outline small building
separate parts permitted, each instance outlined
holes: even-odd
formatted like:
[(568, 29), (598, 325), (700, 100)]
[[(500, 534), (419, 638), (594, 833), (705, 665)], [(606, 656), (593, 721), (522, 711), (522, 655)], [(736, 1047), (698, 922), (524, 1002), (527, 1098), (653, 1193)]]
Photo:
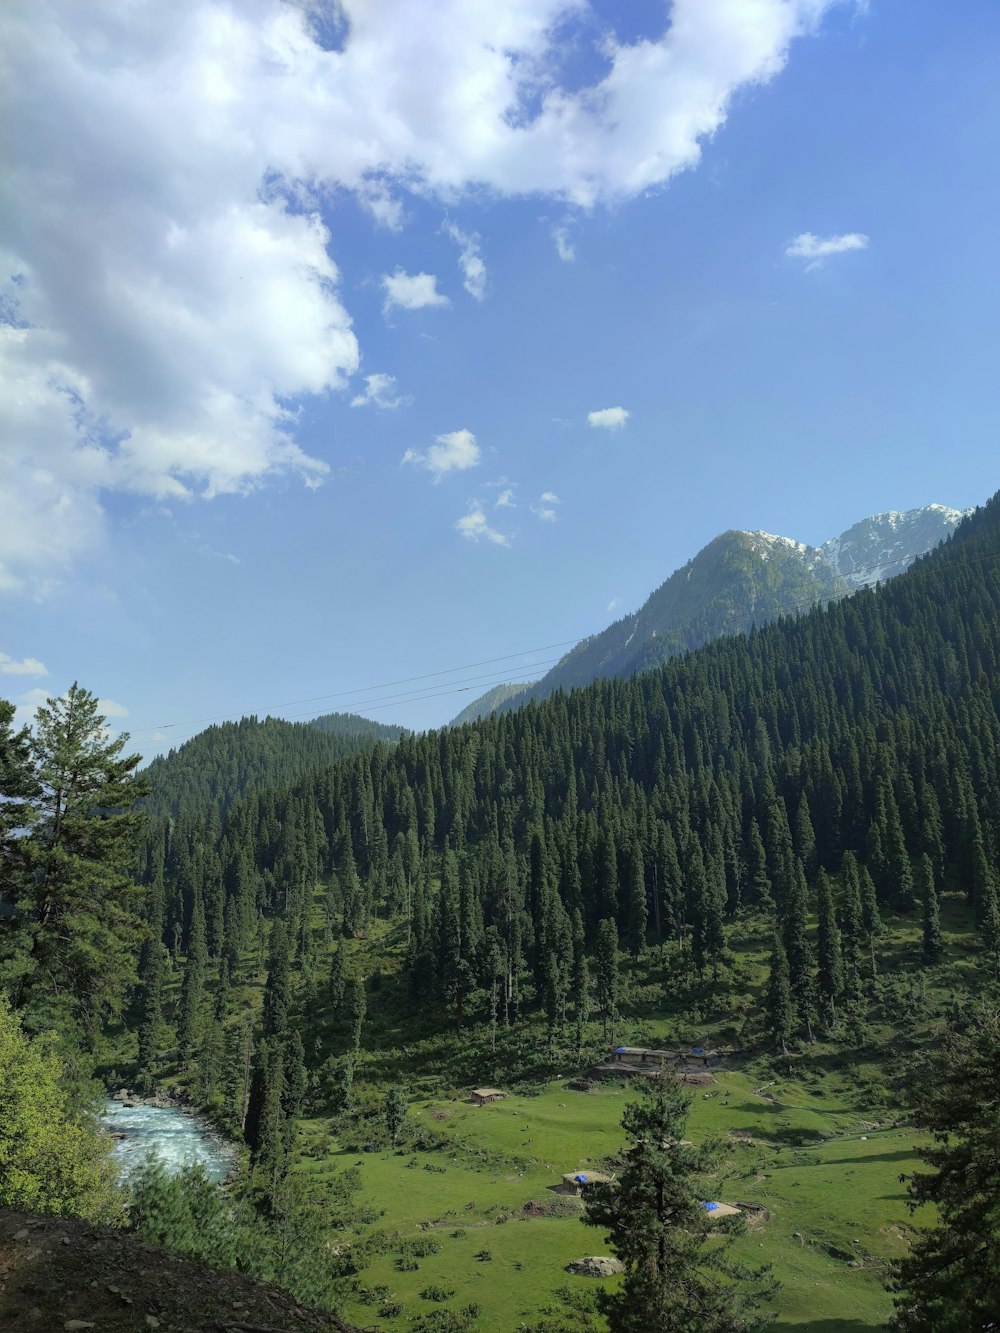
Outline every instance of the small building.
[(742, 1210), (734, 1206), (716, 1201), (701, 1201), (700, 1206), (708, 1212), (711, 1225), (726, 1217), (738, 1215)]
[(492, 1088), (484, 1088), (475, 1090), (471, 1093), (473, 1102), (478, 1106), (481, 1106), (495, 1102), (506, 1098), (509, 1094), (504, 1091)]
[(613, 1183), (614, 1177), (588, 1170), (579, 1170), (562, 1174), (562, 1186), (563, 1192), (579, 1196), (586, 1185), (597, 1183)]

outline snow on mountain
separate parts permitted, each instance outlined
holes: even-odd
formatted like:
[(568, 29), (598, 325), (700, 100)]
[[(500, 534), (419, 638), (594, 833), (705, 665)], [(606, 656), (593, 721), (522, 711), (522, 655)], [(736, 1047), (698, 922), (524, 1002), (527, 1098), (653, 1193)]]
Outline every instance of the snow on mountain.
[(839, 536), (824, 543), (818, 550), (829, 566), (853, 588), (873, 585), (901, 573), (919, 556), (925, 554), (949, 536), (969, 510), (957, 510), (936, 503), (921, 508), (905, 511), (890, 511), (861, 520)]

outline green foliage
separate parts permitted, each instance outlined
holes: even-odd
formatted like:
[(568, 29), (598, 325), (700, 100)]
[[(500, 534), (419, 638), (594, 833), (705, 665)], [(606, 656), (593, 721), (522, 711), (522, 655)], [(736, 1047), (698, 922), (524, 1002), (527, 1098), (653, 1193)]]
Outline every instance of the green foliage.
[(288, 1291), (299, 1300), (326, 1309), (336, 1308), (342, 1299), (340, 1271), (329, 1254), (325, 1239), (330, 1200), (310, 1189), (294, 1174), (283, 1181), (269, 1201), (266, 1215), (257, 1208), (246, 1190), (222, 1188), (210, 1182), (200, 1166), (190, 1166), (171, 1174), (155, 1157), (147, 1161), (132, 1178), (128, 1224), (142, 1239), (220, 1267), (238, 1268)]
[(653, 1079), (642, 1101), (627, 1104), (622, 1123), (629, 1142), (620, 1174), (614, 1182), (596, 1182), (584, 1188), (585, 1223), (607, 1230), (613, 1250), (626, 1268), (619, 1290), (602, 1292), (598, 1299), (612, 1333), (642, 1333), (661, 1328), (683, 1333), (741, 1333), (764, 1328), (772, 1316), (766, 1306), (777, 1288), (767, 1267), (749, 1268), (730, 1253), (740, 1219), (725, 1219), (714, 1228), (700, 1201), (706, 1197), (705, 1175), (717, 1166), (718, 1147), (710, 1141), (697, 1149), (683, 1143), (691, 1101), (672, 1078)]
[(76, 1027), (91, 1046), (104, 1024), (120, 1015), (128, 989), (135, 979), (135, 965), (142, 933), (141, 912), (143, 892), (132, 879), (135, 840), (142, 818), (132, 809), (147, 787), (134, 773), (140, 756), (122, 757), (128, 736), (108, 740), (96, 697), (74, 683), (61, 699), (50, 698), (37, 712), (28, 773), (23, 736), (14, 738), (0, 716), (0, 755), (5, 768), (2, 795), (14, 795), (18, 821), (27, 832), (1, 849), (9, 864), (2, 891), (11, 915), (0, 938), (0, 984), (32, 1030)]
[(86, 1111), (74, 1113), (62, 1084), (62, 1069), (52, 1040), (42, 1036), (30, 1038), (23, 1030), (18, 1017), (0, 997), (0, 1206), (44, 1213), (79, 1216), (93, 1221), (116, 1222), (121, 1218), (122, 1204), (111, 1159), (111, 1139), (98, 1129), (96, 1118)]
[(933, 1142), (919, 1153), (932, 1172), (915, 1173), (908, 1186), (913, 1206), (931, 1202), (937, 1210), (938, 1223), (918, 1231), (909, 1255), (898, 1263), (892, 1288), (898, 1293), (891, 1327), (902, 1333), (965, 1333), (972, 1329), (990, 1329), (1000, 1306), (1000, 1133), (1000, 1010), (994, 1000), (980, 1005), (965, 1031), (953, 1034), (943, 1048), (927, 1057), (913, 1078), (912, 1089), (916, 1123), (930, 1132)]

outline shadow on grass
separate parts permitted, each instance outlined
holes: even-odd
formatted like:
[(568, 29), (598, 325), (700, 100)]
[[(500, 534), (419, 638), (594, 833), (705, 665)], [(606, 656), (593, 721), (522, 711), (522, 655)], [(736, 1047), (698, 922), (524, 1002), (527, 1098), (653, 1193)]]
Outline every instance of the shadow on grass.
[(873, 1333), (874, 1330), (881, 1329), (883, 1325), (855, 1320), (831, 1319), (800, 1321), (784, 1325), (785, 1328), (800, 1330), (804, 1333)]

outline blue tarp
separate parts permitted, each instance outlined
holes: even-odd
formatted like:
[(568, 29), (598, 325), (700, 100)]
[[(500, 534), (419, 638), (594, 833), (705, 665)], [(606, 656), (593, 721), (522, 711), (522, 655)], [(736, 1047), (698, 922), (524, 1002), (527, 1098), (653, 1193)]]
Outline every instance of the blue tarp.
[(699, 1046), (692, 1048), (694, 1054), (704, 1054), (704, 1048)]
[(615, 1048), (615, 1053), (626, 1053), (627, 1048), (622, 1047), (620, 1048)]
[(587, 1175), (581, 1174), (577, 1174), (574, 1178), (577, 1183), (587, 1183), (588, 1179)]
[(709, 1212), (716, 1210), (719, 1205), (713, 1201), (705, 1201), (700, 1205)]

